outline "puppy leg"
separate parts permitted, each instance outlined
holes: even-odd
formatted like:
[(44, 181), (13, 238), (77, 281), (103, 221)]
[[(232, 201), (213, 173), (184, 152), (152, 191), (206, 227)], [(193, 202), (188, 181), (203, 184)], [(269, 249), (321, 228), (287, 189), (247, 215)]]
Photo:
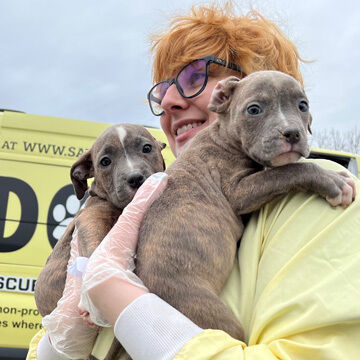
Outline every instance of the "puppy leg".
[(240, 340), (244, 340), (244, 332), (242, 327), (235, 317), (231, 310), (219, 299), (218, 295), (206, 289), (200, 288), (193, 288), (186, 297), (183, 297), (181, 303), (175, 305), (176, 308), (200, 327), (204, 329), (217, 329), (222, 330), (234, 338)]
[(117, 220), (121, 213), (121, 211), (115, 208), (108, 203), (102, 200), (98, 200), (95, 204), (88, 208), (84, 208), (80, 215), (77, 217), (76, 226), (78, 230), (79, 248), (80, 256), (89, 257), (111, 229)]
[(184, 286), (179, 283), (163, 285), (157, 289), (153, 287), (149, 288), (151, 292), (155, 293), (178, 310), (196, 324), (203, 329), (217, 329), (222, 330), (234, 338), (240, 340), (244, 340), (244, 333), (239, 321), (235, 317), (231, 310), (223, 303), (215, 292), (210, 290), (210, 286), (199, 286), (194, 283), (188, 286)]
[(59, 239), (37, 279), (35, 287), (35, 299), (37, 307), (41, 315), (44, 316), (50, 314), (55, 308), (59, 299), (61, 298), (65, 285), (67, 266), (70, 256), (70, 244), (72, 239), (72, 235), (75, 227), (75, 221), (73, 220), (68, 226), (63, 236)]

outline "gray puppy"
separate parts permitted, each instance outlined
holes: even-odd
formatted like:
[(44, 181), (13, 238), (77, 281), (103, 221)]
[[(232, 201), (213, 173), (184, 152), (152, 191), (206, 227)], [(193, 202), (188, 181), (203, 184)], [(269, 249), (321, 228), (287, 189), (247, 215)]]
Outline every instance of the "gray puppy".
[(326, 170), (311, 162), (296, 162), (299, 158), (308, 156), (309, 150), (306, 131), (310, 130), (311, 120), (306, 95), (298, 82), (286, 74), (274, 71), (262, 71), (250, 75), (241, 80), (231, 77), (219, 82), (212, 95), (209, 109), (218, 113), (218, 119), (194, 138), (180, 156), (166, 171), (169, 175), (168, 185), (164, 192), (151, 206), (141, 226), (138, 246), (136, 272), (148, 288), (180, 311), (202, 328), (222, 329), (236, 339), (243, 339), (243, 329), (233, 314), (221, 301), (218, 296), (233, 267), (237, 243), (243, 232), (242, 216), (258, 209), (277, 196), (292, 191), (314, 192), (325, 198), (332, 206), (341, 205), (345, 207), (352, 202), (354, 194), (354, 183), (345, 173)]
[(94, 178), (89, 190), (89, 197), (86, 201), (84, 208), (77, 213), (54, 248), (36, 282), (35, 291), (35, 298), (37, 306), (42, 316), (49, 314), (55, 307), (63, 292), (66, 278), (67, 263), (70, 257), (70, 243), (76, 226), (78, 234), (80, 256), (89, 257), (110, 230), (127, 204), (131, 201), (137, 190), (148, 176), (156, 172), (163, 171), (165, 166), (161, 151), (166, 145), (156, 140), (143, 126), (131, 124), (119, 124), (107, 128), (96, 140), (90, 149), (81, 156), (73, 165), (70, 171), (71, 179), (78, 199), (83, 198), (88, 187), (88, 179)]

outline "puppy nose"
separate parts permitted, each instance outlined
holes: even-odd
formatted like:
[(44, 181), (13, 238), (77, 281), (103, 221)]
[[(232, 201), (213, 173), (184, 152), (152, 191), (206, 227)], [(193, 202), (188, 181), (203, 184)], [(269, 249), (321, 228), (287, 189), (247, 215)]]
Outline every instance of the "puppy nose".
[(139, 188), (144, 182), (145, 180), (145, 176), (139, 172), (132, 172), (128, 174), (126, 180), (130, 187), (134, 188), (135, 189)]
[(281, 134), (285, 137), (286, 141), (290, 143), (290, 144), (294, 144), (300, 141), (300, 132), (298, 129), (294, 128), (291, 128), (287, 129)]

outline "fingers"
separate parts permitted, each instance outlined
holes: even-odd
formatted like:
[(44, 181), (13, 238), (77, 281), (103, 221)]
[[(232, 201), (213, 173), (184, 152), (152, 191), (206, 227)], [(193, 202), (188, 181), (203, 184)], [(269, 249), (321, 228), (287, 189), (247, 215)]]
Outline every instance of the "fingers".
[(164, 190), (167, 184), (168, 176), (166, 173), (160, 172), (150, 176), (139, 189), (136, 193), (133, 200), (130, 203), (124, 210), (122, 215), (123, 221), (126, 221), (126, 218), (130, 217), (134, 221), (134, 225), (139, 227), (144, 215), (152, 203)]
[(70, 253), (70, 257), (68, 262), (68, 266), (71, 266), (76, 258), (79, 256), (78, 242), (78, 238), (76, 233), (74, 236), (73, 234), (73, 239), (72, 239), (70, 244), (71, 246)]
[(137, 233), (144, 216), (146, 212), (152, 203), (164, 190), (167, 184), (168, 176), (166, 173), (157, 173), (150, 176), (139, 189), (135, 195), (134, 199), (126, 206), (121, 216), (108, 235), (112, 237), (111, 232), (118, 233), (119, 230), (128, 236), (132, 233), (137, 236)]

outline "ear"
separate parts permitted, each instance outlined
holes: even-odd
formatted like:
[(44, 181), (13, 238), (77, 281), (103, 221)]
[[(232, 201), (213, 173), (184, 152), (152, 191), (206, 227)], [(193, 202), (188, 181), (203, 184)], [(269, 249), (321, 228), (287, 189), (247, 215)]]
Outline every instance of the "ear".
[(307, 128), (310, 134), (312, 135), (311, 127), (312, 121), (312, 117), (310, 113), (309, 115), (309, 119), (308, 123)]
[(79, 200), (83, 198), (87, 189), (88, 189), (87, 180), (88, 179), (94, 176), (94, 172), (93, 165), (91, 157), (91, 150), (88, 150), (75, 162), (71, 168), (70, 174), (71, 176), (71, 180), (73, 184), (76, 196)]
[(167, 170), (166, 169), (166, 166), (164, 158), (163, 159), (163, 171)]
[(236, 87), (240, 83), (240, 79), (234, 76), (229, 77), (224, 79), (218, 82), (213, 91), (211, 97), (208, 107), (209, 110), (218, 113), (226, 113), (232, 100), (232, 96)]
[(158, 145), (159, 145), (161, 150), (162, 150), (166, 147), (166, 143), (161, 142), (155, 139)]
[[(159, 146), (162, 151), (166, 146), (166, 143), (161, 142), (156, 139), (155, 140), (156, 142)], [(163, 170), (167, 169), (166, 168), (166, 166), (164, 158), (162, 157), (163, 162), (162, 166), (163, 164)]]

